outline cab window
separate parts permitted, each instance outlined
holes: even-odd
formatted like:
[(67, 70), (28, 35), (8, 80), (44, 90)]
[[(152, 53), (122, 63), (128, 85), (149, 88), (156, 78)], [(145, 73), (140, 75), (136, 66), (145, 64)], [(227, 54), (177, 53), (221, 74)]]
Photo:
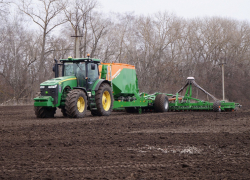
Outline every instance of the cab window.
[(95, 70), (91, 70), (91, 63), (89, 63), (87, 67), (88, 69), (88, 79), (90, 82), (94, 82), (95, 81), (99, 78), (98, 73), (98, 71), (97, 64), (93, 64), (95, 65)]

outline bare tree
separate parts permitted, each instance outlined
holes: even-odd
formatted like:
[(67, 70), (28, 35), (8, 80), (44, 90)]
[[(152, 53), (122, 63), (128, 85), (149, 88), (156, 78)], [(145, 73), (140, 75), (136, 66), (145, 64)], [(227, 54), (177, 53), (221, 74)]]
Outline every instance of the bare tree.
[(71, 1), (67, 8), (64, 9), (64, 12), (67, 20), (70, 24), (74, 31), (75, 45), (74, 56), (79, 58), (80, 54), (79, 52), (80, 46), (80, 38), (82, 35), (84, 38), (84, 53), (86, 53), (86, 41), (87, 37), (85, 36), (83, 36), (85, 30), (87, 21), (88, 21), (88, 15), (97, 5), (97, 1), (95, 0), (74, 0), (72, 4), (72, 1)]
[[(60, 0), (38, 0), (34, 1), (18, 0), (18, 3), (16, 3), (17, 6), (20, 11), (24, 13), (32, 19), (34, 23), (38, 25), (41, 28), (42, 32), (42, 41), (40, 59), (39, 71), (41, 71), (44, 67), (44, 60), (46, 52), (45, 51), (46, 43), (46, 39), (49, 33), (58, 26), (66, 22), (65, 18), (64, 20), (59, 18), (59, 14), (65, 9), (65, 2), (64, 2)], [(36, 7), (42, 7), (37, 9)]]
[(10, 2), (6, 0), (0, 0), (0, 18), (6, 18), (6, 14), (9, 14), (9, 9), (8, 8), (10, 4)]
[[(18, 101), (21, 98), (28, 98), (32, 95), (34, 83), (36, 79), (36, 75), (31, 75), (33, 68), (31, 68), (35, 65), (39, 50), (40, 47), (36, 47), (37, 41), (36, 43), (35, 37), (32, 32), (31, 32), (24, 26), (22, 16), (19, 15), (8, 21), (5, 26), (4, 33), (6, 35), (3, 39), (2, 43), (0, 44), (1, 50), (0, 70), (0, 74), (3, 84), (4, 88), (1, 88), (3, 95), (2, 100), (14, 99)], [(38, 69), (34, 69), (34, 73)]]

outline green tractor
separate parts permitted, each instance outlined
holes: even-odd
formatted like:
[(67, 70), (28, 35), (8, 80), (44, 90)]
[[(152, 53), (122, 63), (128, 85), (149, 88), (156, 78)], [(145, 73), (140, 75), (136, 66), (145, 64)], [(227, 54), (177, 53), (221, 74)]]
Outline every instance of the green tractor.
[[(99, 79), (99, 72), (98, 65), (101, 61), (97, 59), (85, 58), (74, 59), (70, 57), (68, 59), (64, 59), (60, 60), (61, 64), (55, 63), (53, 70), (55, 73), (55, 78), (44, 82), (40, 84), (40, 95), (34, 99), (34, 107), (35, 113), (38, 118), (45, 118), (54, 117), (55, 112), (57, 107), (61, 109), (62, 112), (65, 117), (76, 118), (80, 118), (85, 116), (87, 108), (90, 109), (92, 114), (95, 115), (106, 116), (110, 114), (112, 109), (113, 103), (113, 99), (111, 86), (110, 82), (105, 79)], [(59, 66), (61, 66), (62, 72), (61, 71), (62, 77), (58, 77), (59, 71)]]
[[(159, 112), (163, 112), (168, 111), (168, 99), (166, 94), (157, 93), (150, 95), (143, 93), (139, 93), (137, 76), (136, 75), (135, 67), (131, 65), (119, 63), (101, 63), (99, 59), (94, 59), (87, 57), (89, 58), (75, 58), (61, 59), (59, 64), (56, 59), (53, 69), (55, 73), (55, 78), (46, 81), (40, 84), (40, 93), (34, 100), (34, 107), (35, 113), (38, 118), (47, 118), (54, 117), (57, 108), (60, 108), (64, 117), (75, 118), (81, 118), (85, 116), (86, 110), (90, 110), (93, 116), (109, 116), (112, 110), (121, 108), (126, 110), (128, 113), (132, 113), (136, 112), (140, 113), (144, 110), (153, 110)], [(60, 72), (61, 77), (58, 76)]]

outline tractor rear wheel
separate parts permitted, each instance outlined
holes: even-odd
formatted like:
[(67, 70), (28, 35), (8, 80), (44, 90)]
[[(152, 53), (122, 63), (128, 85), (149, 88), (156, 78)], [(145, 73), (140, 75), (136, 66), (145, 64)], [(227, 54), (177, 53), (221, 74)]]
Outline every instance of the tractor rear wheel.
[(111, 113), (113, 105), (113, 97), (111, 88), (109, 84), (105, 83), (104, 83), (102, 84), (101, 84), (96, 94), (95, 100), (96, 102), (97, 110), (97, 114), (100, 116), (109, 116)]
[(164, 94), (158, 94), (155, 99), (154, 108), (156, 112), (167, 112), (169, 107), (169, 102), (167, 96)]
[(67, 94), (65, 105), (65, 108), (67, 116), (71, 118), (83, 118), (85, 116), (87, 107), (87, 97), (85, 93), (81, 90), (76, 89), (71, 91)]
[(220, 103), (220, 101), (216, 101), (215, 103), (214, 101), (213, 107), (213, 111), (216, 112), (220, 112), (221, 101)]
[(39, 107), (34, 107), (35, 115), (36, 113), (37, 118), (54, 118), (54, 114), (56, 113), (56, 108), (47, 107), (37, 106)]

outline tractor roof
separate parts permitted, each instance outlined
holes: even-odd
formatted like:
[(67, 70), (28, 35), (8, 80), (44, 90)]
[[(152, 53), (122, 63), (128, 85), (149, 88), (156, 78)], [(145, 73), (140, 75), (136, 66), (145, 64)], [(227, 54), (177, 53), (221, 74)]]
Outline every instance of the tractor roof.
[(74, 58), (70, 57), (67, 59), (61, 59), (60, 62), (87, 62), (100, 63), (100, 59), (86, 58)]

